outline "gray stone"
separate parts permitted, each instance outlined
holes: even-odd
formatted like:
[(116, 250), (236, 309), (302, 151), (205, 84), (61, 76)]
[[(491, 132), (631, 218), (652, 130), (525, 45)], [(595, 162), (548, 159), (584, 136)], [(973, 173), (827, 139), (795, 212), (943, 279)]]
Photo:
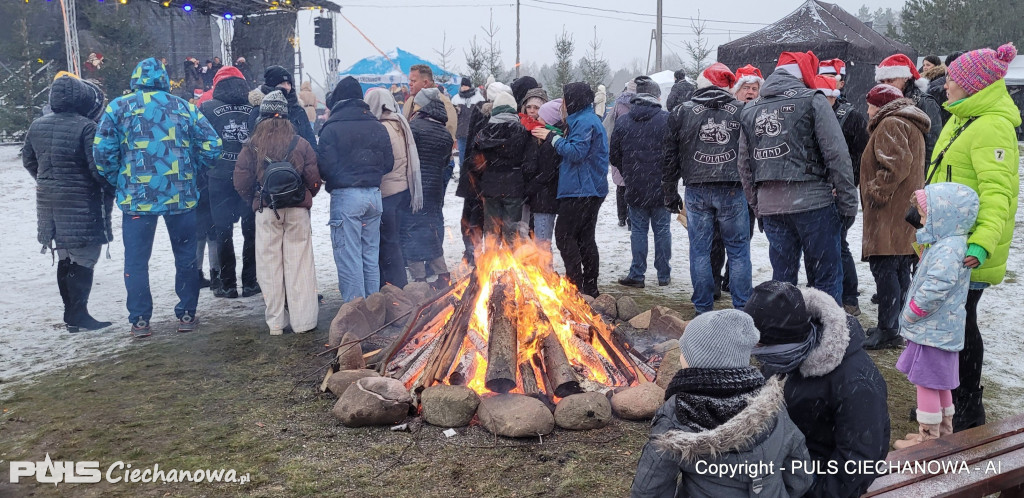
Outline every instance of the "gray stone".
[(410, 282), (404, 289), (406, 296), (417, 306), (421, 306), (427, 302), (434, 294), (434, 291), (430, 284), (426, 282)]
[(365, 301), (365, 308), (369, 315), (370, 320), (372, 321), (371, 326), (376, 330), (384, 326), (387, 322), (387, 316), (386, 311), (388, 296), (378, 292), (367, 297)]
[(615, 298), (608, 294), (602, 294), (593, 300), (593, 302), (589, 304), (596, 313), (609, 318), (614, 319), (617, 317), (617, 303)]
[(665, 350), (663, 358), (656, 375), (656, 384), (666, 390), (674, 375), (681, 369), (679, 342), (672, 340), (662, 344), (674, 342), (676, 347)]
[(664, 315), (672, 315), (682, 319), (681, 313), (665, 306), (657, 305), (652, 308), (651, 311), (652, 315), (651, 316), (652, 321), (653, 321)]
[(620, 320), (628, 321), (641, 314), (640, 308), (632, 297), (624, 296), (617, 300), (617, 313)]
[(507, 437), (533, 437), (550, 433), (554, 427), (555, 423), (553, 414), (539, 399), (519, 394), (499, 394), (494, 396), (483, 398), (480, 402), (477, 413), (480, 422), (483, 427), (494, 434)]
[(670, 339), (658, 344), (652, 347), (653, 352), (658, 354), (663, 355), (668, 351), (674, 349), (678, 350), (680, 348), (678, 339)]
[(328, 343), (330, 347), (335, 347), (339, 345), (343, 336), (347, 333), (351, 333), (358, 338), (366, 337), (370, 332), (377, 329), (372, 327), (372, 321), (367, 310), (365, 311), (364, 298), (358, 298), (342, 305), (339, 309), (335, 317), (332, 321), (328, 339)]
[(677, 316), (672, 314), (666, 314), (652, 319), (648, 331), (654, 336), (666, 339), (677, 339), (682, 336), (688, 323)]
[(480, 399), (476, 392), (465, 386), (455, 386), (439, 384), (425, 389), (420, 396), (423, 419), (429, 424), (442, 427), (462, 427), (468, 425), (477, 411)]
[(347, 332), (342, 337), (337, 354), (340, 370), (356, 370), (365, 368), (366, 366), (359, 340), (353, 333)]
[(340, 370), (332, 374), (327, 383), (328, 390), (340, 398), (344, 391), (360, 379), (370, 377), (377, 377), (381, 376), (374, 370), (362, 369), (357, 370)]
[(653, 383), (644, 383), (616, 393), (611, 397), (611, 406), (613, 410), (620, 418), (628, 420), (647, 420), (651, 419), (664, 402), (665, 389)]
[(554, 413), (555, 422), (558, 427), (571, 430), (587, 430), (600, 428), (606, 426), (612, 418), (611, 404), (605, 395), (597, 392), (589, 392), (570, 395), (559, 402)]
[(652, 311), (648, 310), (639, 314), (632, 318), (628, 322), (632, 328), (643, 330), (644, 329), (648, 329), (651, 321)]
[(584, 294), (581, 295), (581, 296), (585, 303), (589, 304), (587, 305), (592, 305), (595, 300), (595, 298), (591, 296)]
[(402, 383), (395, 379), (384, 377), (368, 377), (359, 380), (344, 392), (332, 410), (333, 415), (348, 427), (377, 426), (391, 425), (399, 423), (407, 416), (412, 403), (411, 396)]
[(386, 314), (385, 318), (386, 322), (391, 322), (397, 320), (396, 324), (405, 326), (411, 318), (409, 311), (419, 307), (408, 298), (402, 289), (391, 284), (387, 284), (382, 288), (380, 293), (386, 298), (385, 308)]

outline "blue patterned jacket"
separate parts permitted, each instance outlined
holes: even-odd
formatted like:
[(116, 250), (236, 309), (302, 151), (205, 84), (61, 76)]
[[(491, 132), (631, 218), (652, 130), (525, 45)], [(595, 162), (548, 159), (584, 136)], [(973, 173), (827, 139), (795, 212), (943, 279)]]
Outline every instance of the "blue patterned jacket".
[(125, 214), (173, 215), (188, 212), (197, 205), (199, 196), (196, 178), (200, 169), (213, 167), (221, 151), (221, 140), (206, 118), (190, 103), (169, 93), (169, 78), (163, 65), (153, 57), (140, 62), (132, 74), (131, 92), (110, 102), (101, 118), (94, 140), (93, 154), (97, 170), (117, 191), (116, 203)]
[(927, 213), (924, 227), (916, 232), (917, 242), (926, 248), (909, 290), (907, 300), (900, 317), (901, 335), (909, 341), (953, 352), (963, 350), (966, 319), (965, 305), (970, 283), (971, 269), (964, 267), (969, 232), (975, 223), (979, 208), (979, 198), (971, 188), (957, 183), (940, 183), (925, 186)]

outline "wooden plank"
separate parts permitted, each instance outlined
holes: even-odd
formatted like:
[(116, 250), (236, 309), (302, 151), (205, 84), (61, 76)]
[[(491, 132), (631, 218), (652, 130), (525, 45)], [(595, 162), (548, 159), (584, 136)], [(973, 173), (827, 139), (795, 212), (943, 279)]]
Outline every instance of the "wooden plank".
[[(978, 461), (969, 466), (970, 472), (958, 472), (942, 474), (925, 479), (913, 485), (899, 488), (885, 493), (871, 495), (887, 498), (910, 498), (933, 497), (962, 498), (987, 496), (1003, 490), (1017, 487), (1024, 483), (1024, 448), (995, 457)], [(985, 472), (991, 467), (998, 470)]]

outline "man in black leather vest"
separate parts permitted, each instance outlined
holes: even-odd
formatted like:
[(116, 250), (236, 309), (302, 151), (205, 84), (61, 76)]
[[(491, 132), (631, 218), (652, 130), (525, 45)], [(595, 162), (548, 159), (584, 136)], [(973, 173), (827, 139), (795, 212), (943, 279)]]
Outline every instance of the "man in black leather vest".
[(738, 168), (748, 199), (762, 225), (770, 244), (770, 258), (773, 268), (773, 279), (796, 284), (800, 255), (806, 257), (815, 274), (814, 287), (829, 294), (840, 304), (842, 296), (841, 231), (852, 225), (857, 213), (858, 197), (854, 184), (850, 156), (839, 123), (824, 94), (812, 89), (818, 66), (817, 58), (811, 53), (784, 52), (775, 71), (766, 79), (759, 98), (747, 103), (741, 113), (742, 129), (745, 139), (740, 142)]
[(666, 137), (663, 182), (666, 204), (676, 212), (683, 204), (677, 190), (678, 179), (683, 179), (685, 189), (691, 282), (694, 290), (691, 298), (698, 314), (713, 311), (715, 285), (711, 257), (714, 227), (717, 222), (728, 257), (730, 272), (729, 286), (734, 309), (743, 309), (752, 291), (748, 208), (737, 166), (739, 144), (743, 138), (739, 119), (743, 103), (737, 100), (729, 90), (735, 84), (735, 75), (722, 63), (714, 63), (697, 78), (697, 89), (691, 100), (676, 107), (669, 116), (669, 131)]

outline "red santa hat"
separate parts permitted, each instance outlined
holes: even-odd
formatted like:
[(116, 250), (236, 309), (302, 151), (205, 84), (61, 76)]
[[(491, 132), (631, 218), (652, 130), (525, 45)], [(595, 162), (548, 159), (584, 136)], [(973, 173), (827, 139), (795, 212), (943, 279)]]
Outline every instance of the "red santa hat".
[(819, 64), (818, 74), (832, 76), (839, 80), (845, 79), (846, 75), (846, 64), (840, 59), (836, 58), (822, 61)]
[(697, 90), (713, 86), (725, 89), (731, 89), (736, 81), (736, 77), (729, 68), (720, 62), (716, 62), (704, 70), (698, 77), (696, 81)]
[(914, 64), (905, 54), (894, 54), (882, 60), (875, 70), (875, 82), (881, 82), (884, 80), (896, 78), (905, 78), (913, 80), (916, 86), (922, 91), (927, 91), (929, 80), (921, 76)]
[(780, 54), (777, 66), (777, 69), (781, 69), (801, 79), (807, 88), (815, 88), (815, 78), (818, 73), (819, 62), (817, 57), (810, 51), (805, 53), (801, 52), (784, 52)]
[(737, 70), (735, 75), (736, 81), (730, 90), (734, 94), (745, 84), (754, 83), (763, 84), (764, 80), (762, 74), (759, 69), (749, 64), (738, 69)]
[(840, 94), (839, 90), (837, 90), (837, 81), (835, 78), (825, 75), (816, 75), (814, 89), (818, 90), (823, 93), (827, 97), (839, 98)]

